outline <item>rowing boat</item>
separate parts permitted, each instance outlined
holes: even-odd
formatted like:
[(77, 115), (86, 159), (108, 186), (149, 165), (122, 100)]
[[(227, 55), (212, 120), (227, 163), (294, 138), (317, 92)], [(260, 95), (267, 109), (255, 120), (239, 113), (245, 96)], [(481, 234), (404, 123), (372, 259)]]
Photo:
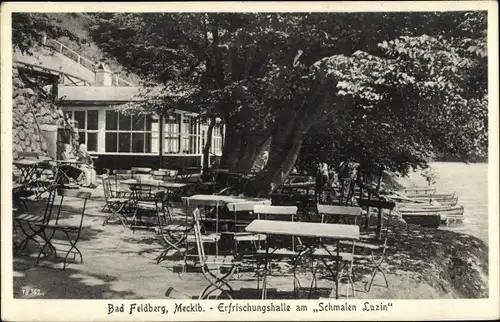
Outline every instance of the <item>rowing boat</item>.
[(409, 205), (406, 204), (398, 209), (401, 214), (403, 218), (407, 217), (417, 217), (419, 218), (427, 216), (431, 216), (435, 217), (439, 215), (441, 224), (446, 224), (459, 223), (463, 221), (464, 207), (462, 206), (456, 206), (434, 205), (419, 205), (421, 204)]
[(436, 204), (450, 206), (454, 206), (456, 205), (458, 201), (458, 197), (454, 195), (448, 195), (444, 196), (444, 195), (440, 197), (429, 197), (427, 196), (408, 198), (414, 201), (419, 203)]
[(442, 193), (438, 194), (434, 193), (431, 194), (422, 195), (420, 194), (407, 194), (405, 195), (409, 198), (421, 198), (426, 199), (424, 198), (440, 199), (444, 199), (457, 197), (455, 193)]
[(403, 194), (411, 194), (424, 196), (426, 195), (435, 193), (435, 191), (436, 189), (432, 187), (405, 187), (407, 188), (400, 189), (399, 192)]

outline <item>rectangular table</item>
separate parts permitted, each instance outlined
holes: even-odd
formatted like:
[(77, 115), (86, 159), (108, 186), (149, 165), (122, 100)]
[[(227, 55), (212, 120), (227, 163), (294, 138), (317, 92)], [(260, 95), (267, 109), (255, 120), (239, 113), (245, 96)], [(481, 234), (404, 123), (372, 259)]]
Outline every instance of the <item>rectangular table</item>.
[(181, 183), (176, 183), (168, 181), (158, 180), (151, 179), (142, 181), (143, 180), (133, 179), (126, 179), (119, 182), (126, 185), (142, 185), (156, 187), (161, 187), (171, 189), (181, 189), (187, 186), (187, 184)]
[[(339, 240), (345, 240), (350, 241), (359, 240), (360, 236), (358, 225), (331, 224), (304, 222), (296, 222), (269, 220), (255, 220), (244, 229), (248, 232), (259, 234), (272, 235), (278, 235), (304, 237), (314, 238), (318, 240), (320, 245), (328, 251), (324, 245), (319, 239), (322, 238), (327, 238), (336, 240), (337, 244), (336, 250), (337, 252), (337, 256), (335, 256), (337, 275), (339, 270)], [(266, 294), (266, 282), (268, 259), (268, 244), (266, 239), (265, 275), (263, 281), (263, 291), (262, 295), (264, 300)], [(338, 299), (338, 278), (335, 278), (336, 282), (336, 299)]]
[(269, 201), (268, 199), (262, 198), (252, 198), (235, 196), (219, 195), (210, 195), (198, 194), (192, 196), (188, 198), (188, 205), (197, 206), (221, 206), (230, 203), (256, 202), (265, 201)]

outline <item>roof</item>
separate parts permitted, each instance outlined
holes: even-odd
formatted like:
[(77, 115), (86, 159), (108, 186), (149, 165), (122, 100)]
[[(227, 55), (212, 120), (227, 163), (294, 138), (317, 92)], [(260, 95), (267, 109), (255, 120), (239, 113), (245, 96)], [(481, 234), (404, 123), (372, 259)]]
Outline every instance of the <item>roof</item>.
[(66, 86), (60, 85), (58, 88), (58, 100), (62, 100), (72, 102), (120, 102), (139, 101), (154, 97), (163, 95), (172, 96), (183, 96), (189, 93), (186, 92), (178, 93), (167, 93), (164, 86), (148, 87), (148, 88), (137, 86)]

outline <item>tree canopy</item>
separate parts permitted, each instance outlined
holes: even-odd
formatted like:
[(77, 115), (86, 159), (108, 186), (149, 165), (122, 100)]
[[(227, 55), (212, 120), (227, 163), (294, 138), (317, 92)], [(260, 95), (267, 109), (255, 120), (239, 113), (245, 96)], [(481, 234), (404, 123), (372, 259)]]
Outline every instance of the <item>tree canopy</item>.
[(197, 94), (182, 102), (187, 109), (191, 102), (196, 110), (221, 117), (226, 125), (227, 136), (222, 166), (243, 170), (248, 169), (263, 143), (271, 138), (269, 161), (261, 177), (256, 180), (259, 188), (251, 194), (267, 194), (279, 184), (292, 168), (306, 139), (303, 155), (311, 153), (311, 132), (329, 139), (326, 149), (337, 154), (337, 158), (360, 161), (367, 168), (387, 167), (404, 173), (411, 168), (425, 166), (434, 152), (449, 153), (467, 160), (471, 154), (485, 151), (487, 139), (487, 101), (486, 12), (445, 12), (441, 13), (318, 13), (296, 14), (240, 13), (218, 14), (108, 14), (96, 16), (99, 20), (93, 35), (100, 46), (124, 65), (153, 83), (168, 84), (170, 88), (195, 88)]
[[(447, 153), (466, 161), (485, 152), (487, 145), (487, 81), (486, 12), (303, 13), (102, 13), (90, 15), (96, 21), (90, 35), (100, 48), (130, 71), (142, 77), (145, 85), (163, 85), (167, 90), (139, 107), (162, 113), (174, 108), (192, 110), (211, 118), (220, 117), (227, 128), (221, 167), (248, 172), (258, 152), (270, 141), (269, 161), (249, 194), (266, 195), (276, 187), (291, 170), (300, 154), (342, 161), (353, 160), (372, 170), (382, 167), (405, 173), (411, 168), (424, 167), (435, 153)], [(21, 33), (16, 43), (23, 44)], [(301, 156), (298, 163), (306, 163)]]

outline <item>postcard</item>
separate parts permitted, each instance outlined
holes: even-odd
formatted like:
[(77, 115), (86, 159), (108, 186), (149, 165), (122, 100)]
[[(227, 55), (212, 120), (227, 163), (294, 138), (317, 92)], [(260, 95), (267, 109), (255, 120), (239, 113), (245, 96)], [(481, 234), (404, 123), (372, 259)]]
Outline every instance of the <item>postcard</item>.
[(343, 2), (188, 2), (132, 3), (8, 2), (1, 5), (2, 110), (2, 321), (324, 320), (434, 320), (499, 319), (498, 88), (498, 10), (493, 1)]

